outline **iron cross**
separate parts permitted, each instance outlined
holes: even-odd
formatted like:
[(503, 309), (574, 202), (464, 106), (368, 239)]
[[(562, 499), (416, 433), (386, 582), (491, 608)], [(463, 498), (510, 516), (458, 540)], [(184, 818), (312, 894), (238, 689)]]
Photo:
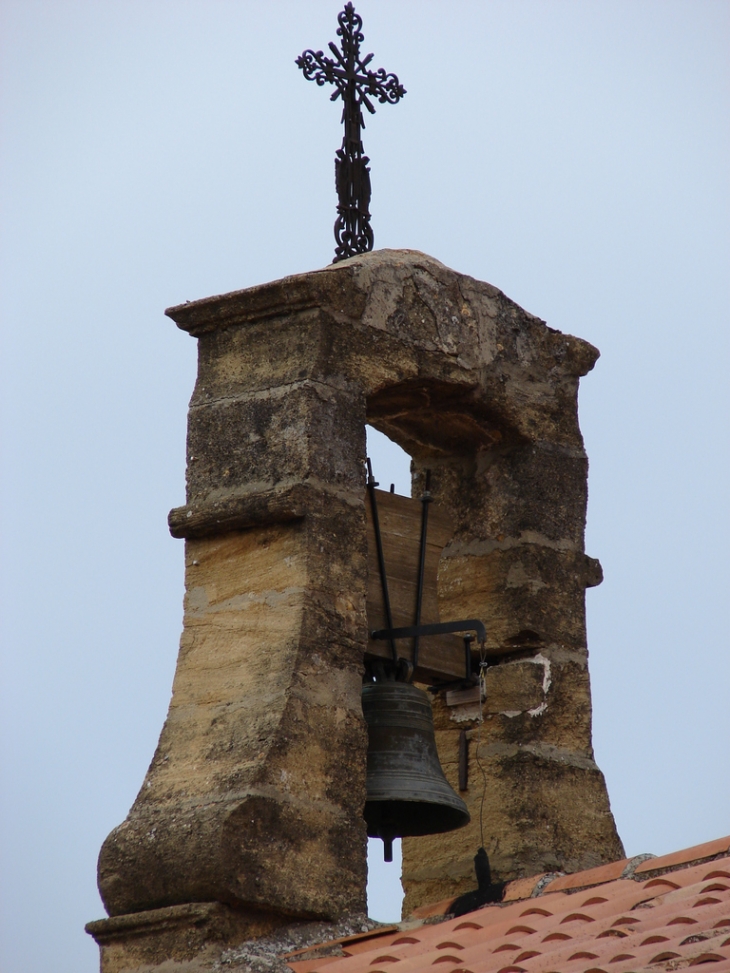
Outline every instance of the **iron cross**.
[(369, 209), (371, 191), (368, 162), (361, 139), (361, 130), (365, 127), (361, 108), (364, 104), (370, 114), (375, 112), (373, 101), (396, 104), (406, 93), (395, 74), (386, 74), (385, 70), (371, 71), (368, 67), (374, 55), (360, 56), (362, 18), (356, 13), (352, 3), (348, 2), (338, 17), (337, 35), (341, 38), (341, 50), (331, 41), (328, 46), (335, 59), (327, 57), (320, 51), (307, 50), (295, 60), (307, 80), (314, 80), (320, 87), (327, 83), (334, 84), (336, 89), (331, 96), (332, 101), (342, 97), (345, 132), (341, 148), (336, 153), (335, 178), (338, 197), (337, 216), (334, 229), (336, 244), (334, 262), (372, 250), (374, 241)]

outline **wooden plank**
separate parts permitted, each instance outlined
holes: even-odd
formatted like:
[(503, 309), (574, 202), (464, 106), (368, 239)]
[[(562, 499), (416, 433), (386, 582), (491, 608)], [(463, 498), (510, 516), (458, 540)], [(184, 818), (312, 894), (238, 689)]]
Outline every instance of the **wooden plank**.
[[(393, 627), (406, 627), (414, 624), (416, 607), (422, 509), (421, 501), (377, 490), (376, 496), (391, 607)], [(442, 551), (452, 536), (453, 528), (449, 515), (432, 502), (429, 507), (428, 527), (421, 620), (422, 625), (439, 622), (437, 579), (439, 562)], [(421, 637), (419, 644), (419, 663), (414, 677), (423, 682), (464, 677), (465, 671), (464, 639), (455, 635)], [(368, 524), (368, 587), (367, 610), (369, 631), (387, 628), (372, 517), (370, 498), (366, 496)], [(369, 639), (367, 657), (391, 659), (390, 643)], [(413, 640), (397, 640), (396, 645), (399, 656), (411, 662), (413, 655)]]

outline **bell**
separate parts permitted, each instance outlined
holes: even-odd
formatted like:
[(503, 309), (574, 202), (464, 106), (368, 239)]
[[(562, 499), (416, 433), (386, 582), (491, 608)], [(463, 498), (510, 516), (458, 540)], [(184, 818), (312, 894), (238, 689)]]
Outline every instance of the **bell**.
[(369, 743), (367, 762), (367, 795), (364, 813), (368, 836), (381, 838), (384, 843), (384, 858), (386, 862), (392, 861), (392, 840), (397, 837), (442, 833), (464, 826), (471, 820), (465, 802), (455, 793), (444, 776), (436, 749), (431, 704), (425, 692), (405, 682), (385, 681), (364, 684), (362, 694), (363, 713), (368, 726)]

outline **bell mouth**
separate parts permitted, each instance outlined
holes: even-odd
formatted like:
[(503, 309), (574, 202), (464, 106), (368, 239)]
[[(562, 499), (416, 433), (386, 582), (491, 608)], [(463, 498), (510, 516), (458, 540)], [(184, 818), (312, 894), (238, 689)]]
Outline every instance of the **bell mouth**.
[(382, 837), (386, 834), (392, 838), (401, 837), (411, 837), (442, 833), (455, 830), (468, 824), (470, 820), (470, 815), (463, 801), (454, 793), (454, 805), (424, 803), (421, 798), (377, 801), (368, 797), (364, 812), (368, 837)]

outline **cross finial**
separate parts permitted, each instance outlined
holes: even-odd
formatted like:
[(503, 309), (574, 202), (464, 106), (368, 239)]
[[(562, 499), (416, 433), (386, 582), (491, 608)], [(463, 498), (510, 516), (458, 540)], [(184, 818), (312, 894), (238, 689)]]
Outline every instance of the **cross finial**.
[(336, 243), (334, 262), (372, 250), (373, 240), (369, 208), (371, 191), (368, 165), (369, 159), (364, 153), (361, 136), (364, 125), (361, 106), (365, 105), (370, 114), (375, 112), (373, 101), (396, 104), (406, 93), (395, 74), (386, 74), (385, 70), (371, 71), (368, 67), (374, 55), (360, 56), (360, 44), (364, 39), (361, 29), (363, 19), (356, 13), (352, 3), (348, 2), (338, 17), (337, 35), (341, 38), (341, 50), (331, 41), (328, 46), (335, 58), (327, 57), (320, 51), (307, 50), (295, 61), (307, 80), (314, 80), (320, 87), (329, 82), (336, 86), (330, 100), (342, 99), (345, 131), (341, 148), (336, 153), (335, 178), (338, 197), (337, 216), (334, 231)]

